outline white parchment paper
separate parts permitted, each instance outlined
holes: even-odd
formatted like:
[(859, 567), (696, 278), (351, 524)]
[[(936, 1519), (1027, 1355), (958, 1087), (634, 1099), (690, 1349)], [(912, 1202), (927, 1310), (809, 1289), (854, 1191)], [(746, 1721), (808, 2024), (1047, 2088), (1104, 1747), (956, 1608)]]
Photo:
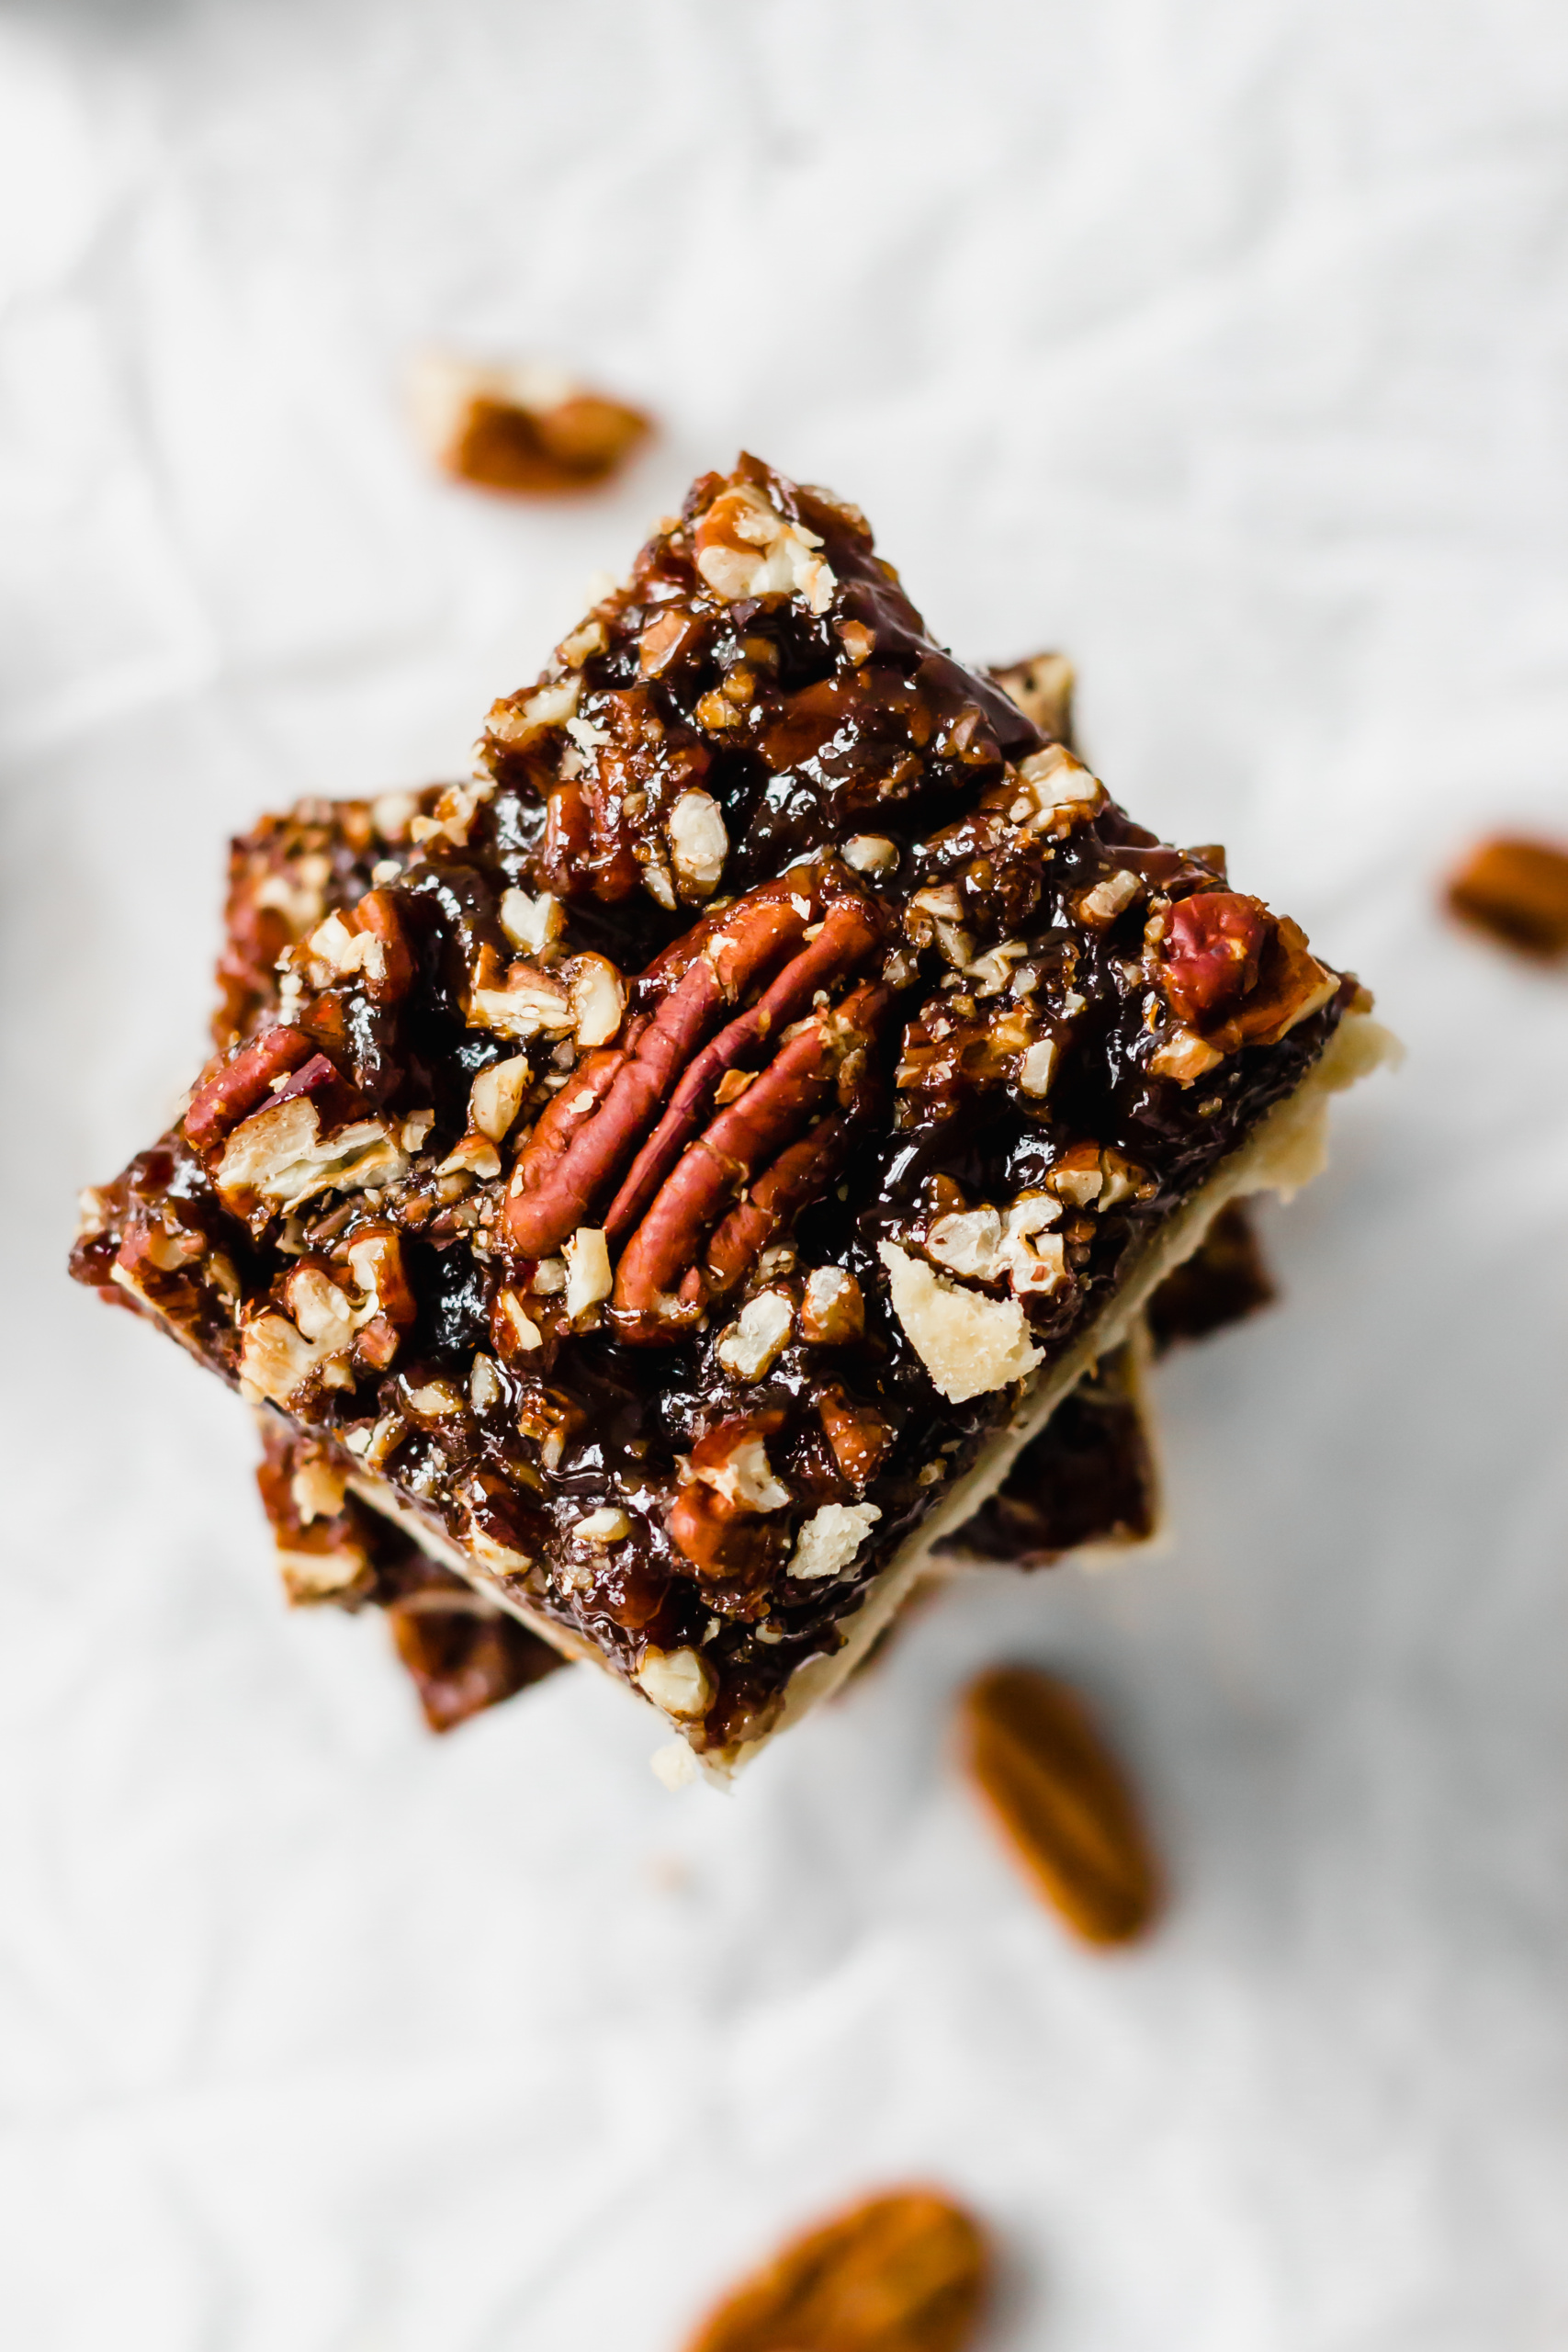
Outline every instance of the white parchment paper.
[[(242, 0), (0, 10), (0, 753), (4, 765), (4, 1634), (0, 1641), (0, 2337), (21, 2352), (667, 2352), (715, 2287), (840, 2195), (914, 2173), (950, 2182), (996, 2224), (1006, 2259), (992, 2345), (1088, 2352), (1543, 2352), (1568, 2337), (1568, 990), (1445, 930), (1433, 880), (1472, 832), (1506, 819), (1568, 830), (1568, 20), (1545, 0), (791, 1)], [(251, 1489), (247, 1417), (170, 1347), (63, 1282), (73, 1191), (149, 1140), (201, 1057), (224, 836), (267, 805), (458, 773), (489, 699), (518, 684), (689, 476), (746, 444), (859, 500), (941, 634), (981, 659), (1069, 647), (1091, 754), (1137, 815), (1179, 839), (1226, 841), (1235, 872), (1371, 980), (1411, 1058), (1345, 1111), (1332, 1174), (1268, 1230), (1288, 1306), (1162, 1374), (1175, 1541), (1114, 1574), (987, 1578), (924, 1615), (875, 1678), (769, 1755), (734, 1800), (653, 1782), (649, 1720), (590, 1674), (570, 1675), (440, 1744), (424, 1736), (376, 1623), (286, 1615)], [(943, 1756), (950, 1692), (998, 1656), (1057, 1662), (1097, 1693), (1146, 1788), (1177, 1892), (1166, 1930), (1139, 1956), (1087, 1958), (1021, 1893)], [(423, 340), (567, 359), (660, 413), (659, 448), (600, 502), (530, 512), (435, 482), (403, 431), (397, 374)]]

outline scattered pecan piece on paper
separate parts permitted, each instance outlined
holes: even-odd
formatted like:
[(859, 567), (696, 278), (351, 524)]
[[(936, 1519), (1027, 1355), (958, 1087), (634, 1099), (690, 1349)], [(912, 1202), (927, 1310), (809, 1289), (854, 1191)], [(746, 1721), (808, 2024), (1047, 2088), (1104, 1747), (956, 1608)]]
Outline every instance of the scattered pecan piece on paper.
[(556, 368), (535, 365), (484, 367), (443, 355), (427, 354), (417, 363), (411, 379), (411, 402), (417, 430), (437, 463), (450, 475), (482, 488), (522, 495), (549, 496), (592, 489), (610, 478), (653, 429), (648, 414), (592, 390)]
[(1480, 842), (1450, 879), (1445, 898), (1449, 910), (1455, 918), (1508, 948), (1546, 960), (1568, 955), (1568, 850), (1549, 842), (1499, 835)]
[(972, 2340), (986, 2295), (990, 2259), (985, 2233), (970, 2214), (937, 2190), (912, 2186), (874, 2196), (787, 2243), (774, 2258), (728, 2295), (690, 2341), (686, 2352), (957, 2352)]
[(1160, 1904), (1159, 1876), (1131, 1789), (1080, 1697), (1065, 1683), (1034, 1668), (1001, 1667), (984, 1674), (965, 1691), (959, 1714), (965, 1767), (1040, 1892), (1085, 1940), (1102, 1946), (1131, 1941), (1149, 1928)]

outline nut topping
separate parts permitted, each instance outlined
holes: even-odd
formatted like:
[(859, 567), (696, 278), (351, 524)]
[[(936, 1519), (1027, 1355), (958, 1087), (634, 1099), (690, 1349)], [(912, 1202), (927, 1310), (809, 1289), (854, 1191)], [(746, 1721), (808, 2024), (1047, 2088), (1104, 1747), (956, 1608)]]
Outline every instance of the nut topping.
[(807, 1278), (801, 1313), (801, 1335), (807, 1344), (815, 1346), (841, 1346), (862, 1338), (864, 1327), (864, 1302), (859, 1283), (853, 1275), (834, 1265), (813, 1269)]
[(800, 524), (790, 525), (753, 483), (741, 482), (717, 497), (698, 524), (694, 536), (696, 567), (709, 588), (724, 600), (799, 593), (814, 615), (828, 611), (837, 584), (833, 572), (819, 553), (822, 538)]
[[(866, 983), (832, 1001), (879, 946), (884, 932), (874, 906), (852, 894), (820, 901), (772, 885), (744, 899), (669, 959), (662, 994), (626, 1023), (617, 1046), (587, 1060), (545, 1112), (520, 1155), (508, 1188), (504, 1219), (509, 1244), (521, 1255), (541, 1258), (597, 1208), (619, 1261), (614, 1297), (622, 1338), (651, 1339), (686, 1324), (738, 1286), (771, 1239), (837, 1172), (856, 1114), (870, 1100), (869, 1048), (889, 1003), (886, 989)], [(726, 1020), (730, 1005), (750, 994), (752, 1001)], [(658, 967), (638, 993), (660, 987)]]
[(1229, 892), (1206, 892), (1180, 902), (1168, 916), (1165, 937), (1166, 959), (1161, 983), (1178, 1018), (1197, 1024), (1241, 1001), (1257, 986), (1260, 958), (1271, 929), (1268, 913), (1258, 901)]
[(772, 1473), (765, 1442), (783, 1424), (783, 1413), (772, 1410), (754, 1417), (726, 1419), (694, 1447), (670, 1517), (670, 1539), (702, 1577), (740, 1584), (760, 1579), (781, 1554), (784, 1538), (765, 1520), (788, 1506), (792, 1495)]
[(1213, 890), (1180, 900), (1166, 920), (1156, 977), (1179, 1023), (1150, 1057), (1151, 1070), (1188, 1085), (1228, 1054), (1246, 1045), (1273, 1045), (1337, 994), (1340, 978), (1311, 956), (1303, 933), (1288, 918), (1274, 919), (1258, 900)]
[(273, 1027), (243, 1048), (198, 1089), (185, 1115), (184, 1125), (187, 1139), (197, 1150), (207, 1150), (266, 1100), (275, 1084), (311, 1060), (315, 1050), (310, 1038), (298, 1029)]

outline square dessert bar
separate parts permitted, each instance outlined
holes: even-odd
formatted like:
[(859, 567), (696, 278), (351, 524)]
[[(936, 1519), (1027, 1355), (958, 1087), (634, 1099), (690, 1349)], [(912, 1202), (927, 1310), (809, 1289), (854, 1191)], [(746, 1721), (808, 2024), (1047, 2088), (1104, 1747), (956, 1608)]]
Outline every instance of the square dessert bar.
[(855, 509), (744, 458), (731, 476), (705, 475), (534, 684), (492, 707), (473, 782), (364, 808), (356, 835), (258, 850), (248, 900), (278, 919), (233, 955), (225, 1041), (173, 1130), (89, 1202), (73, 1270), (150, 1313), (431, 1554), (568, 1655), (593, 1658), (639, 1690), (711, 1770), (728, 1771), (852, 1668), (930, 1560), (1004, 1480), (1014, 1458), (1234, 1197), (1313, 1172), (1323, 1100), (1382, 1055), (1364, 991), (1315, 959), (1295, 924), (1231, 889), (1211, 857), (1166, 846), (1129, 820), (1054, 729), (1044, 678), (1037, 715), (935, 645)]
[[(490, 1599), (428, 1558), (409, 1535), (352, 1496), (315, 1440), (290, 1440), (281, 1422), (263, 1410), (264, 1463), (258, 1477), (288, 1601), (384, 1612), (431, 1727), (442, 1732), (531, 1685), (565, 1660)], [(1147, 1541), (1158, 1525), (1158, 1487), (1154, 1438), (1140, 1372), (1141, 1334), (1092, 1367), (1016, 1461), (1001, 1488), (940, 1548), (941, 1565), (988, 1562), (1026, 1568), (1053, 1565), (1072, 1552), (1117, 1550)], [(424, 793), (333, 802), (309, 800), (263, 820), (232, 844), (214, 1037), (224, 1049), (277, 1017), (279, 959), (333, 910), (345, 910), (406, 865), (409, 820), (431, 809), (440, 786)], [(1251, 1312), (1272, 1295), (1244, 1206), (1221, 1211), (1199, 1250), (1154, 1293), (1146, 1318), (1157, 1347), (1213, 1330)], [(993, 673), (1046, 735), (1071, 744), (1072, 665), (1050, 652)]]

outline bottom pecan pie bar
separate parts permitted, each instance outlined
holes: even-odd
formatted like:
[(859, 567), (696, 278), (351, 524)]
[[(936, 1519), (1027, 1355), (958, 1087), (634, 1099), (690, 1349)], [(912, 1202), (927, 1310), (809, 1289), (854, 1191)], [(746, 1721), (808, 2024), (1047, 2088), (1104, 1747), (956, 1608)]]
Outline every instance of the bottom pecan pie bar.
[(425, 1550), (567, 1655), (596, 1659), (643, 1693), (709, 1769), (728, 1771), (851, 1670), (927, 1566), (1233, 1198), (1313, 1172), (1325, 1099), (1382, 1055), (1363, 990), (1314, 957), (1297, 926), (1232, 889), (1212, 854), (1168, 848), (1129, 820), (1068, 747), (1043, 678), (1010, 695), (934, 644), (856, 509), (744, 458), (731, 476), (705, 475), (534, 684), (492, 707), (473, 782), (367, 808), (359, 842), (279, 857), (272, 911), (233, 967), (227, 1035), (174, 1129), (90, 1201), (73, 1271), (149, 1312)]

